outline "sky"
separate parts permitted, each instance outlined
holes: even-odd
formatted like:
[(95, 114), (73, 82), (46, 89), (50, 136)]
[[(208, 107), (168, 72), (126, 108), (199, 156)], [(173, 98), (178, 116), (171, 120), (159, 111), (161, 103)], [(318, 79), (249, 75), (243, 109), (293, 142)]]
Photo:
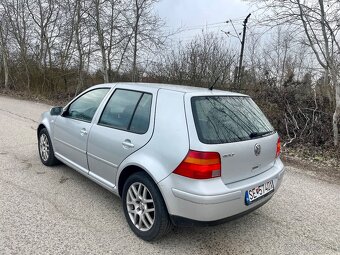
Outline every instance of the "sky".
[(234, 29), (230, 23), (224, 23), (228, 20), (232, 20), (237, 32), (242, 32), (242, 23), (245, 18), (252, 10), (251, 6), (247, 2), (240, 0), (160, 0), (155, 9), (159, 16), (163, 19), (170, 30), (176, 30), (177, 28), (181, 28), (182, 32), (175, 36), (182, 40), (189, 40), (193, 38), (196, 33), (201, 33), (202, 29), (206, 31), (218, 31), (222, 34), (221, 30), (235, 34)]

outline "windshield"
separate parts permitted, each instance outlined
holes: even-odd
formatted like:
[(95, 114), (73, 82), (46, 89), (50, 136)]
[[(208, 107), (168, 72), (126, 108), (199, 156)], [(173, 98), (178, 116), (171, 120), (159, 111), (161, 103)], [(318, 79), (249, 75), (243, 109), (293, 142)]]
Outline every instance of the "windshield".
[(258, 106), (254, 103), (252, 99), (248, 97), (238, 96), (204, 96), (202, 97), (193, 97), (191, 100), (193, 113), (195, 124), (199, 139), (202, 143), (211, 144), (229, 143), (252, 139), (275, 132), (273, 128)]

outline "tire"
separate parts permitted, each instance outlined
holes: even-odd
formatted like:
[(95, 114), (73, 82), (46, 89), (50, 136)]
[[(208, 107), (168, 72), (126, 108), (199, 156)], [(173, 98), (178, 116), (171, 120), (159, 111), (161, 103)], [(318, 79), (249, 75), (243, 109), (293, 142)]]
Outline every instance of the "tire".
[(54, 152), (51, 141), (50, 137), (46, 128), (44, 128), (39, 132), (38, 141), (38, 147), (40, 159), (43, 164), (47, 166), (51, 166), (59, 164), (59, 162), (57, 158), (55, 157)]
[(152, 241), (159, 238), (167, 233), (171, 230), (172, 226), (163, 198), (158, 188), (152, 179), (145, 172), (138, 172), (128, 177), (123, 187), (122, 198), (123, 208), (126, 219), (132, 231), (140, 238), (146, 241)]

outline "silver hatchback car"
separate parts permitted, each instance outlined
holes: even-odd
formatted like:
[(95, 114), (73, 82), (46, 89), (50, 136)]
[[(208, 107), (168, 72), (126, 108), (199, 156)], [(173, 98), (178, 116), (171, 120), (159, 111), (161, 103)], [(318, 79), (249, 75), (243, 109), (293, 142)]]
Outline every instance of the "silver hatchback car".
[(280, 138), (264, 115), (250, 97), (242, 94), (202, 88), (157, 84), (127, 83), (115, 83), (93, 86), (80, 94), (64, 107), (54, 107), (48, 112), (43, 113), (37, 130), (39, 154), (43, 164), (50, 166), (61, 161), (122, 198), (123, 207), (126, 219), (133, 232), (142, 239), (150, 241), (166, 233), (173, 225), (214, 224), (248, 213), (266, 203), (279, 188), (284, 172), (284, 167), (280, 159)]

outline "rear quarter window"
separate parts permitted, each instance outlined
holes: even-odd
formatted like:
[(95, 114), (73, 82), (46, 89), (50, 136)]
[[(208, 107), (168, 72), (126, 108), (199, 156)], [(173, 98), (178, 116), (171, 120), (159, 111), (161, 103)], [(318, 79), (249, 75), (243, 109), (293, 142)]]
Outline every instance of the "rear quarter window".
[(112, 95), (104, 109), (98, 124), (104, 126), (108, 127), (127, 131), (139, 134), (143, 134), (146, 133), (149, 127), (151, 110), (152, 98), (151, 94), (139, 91), (125, 90), (121, 89), (117, 89)]
[(197, 97), (192, 97), (191, 102), (194, 120), (199, 140), (203, 143), (208, 144), (215, 144), (228, 143), (242, 141), (251, 139), (255, 133), (261, 133), (274, 132), (273, 128), (263, 113), (250, 97), (238, 96), (201, 96)]

